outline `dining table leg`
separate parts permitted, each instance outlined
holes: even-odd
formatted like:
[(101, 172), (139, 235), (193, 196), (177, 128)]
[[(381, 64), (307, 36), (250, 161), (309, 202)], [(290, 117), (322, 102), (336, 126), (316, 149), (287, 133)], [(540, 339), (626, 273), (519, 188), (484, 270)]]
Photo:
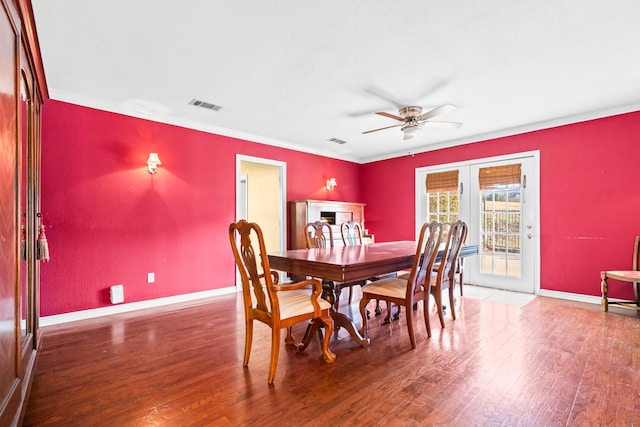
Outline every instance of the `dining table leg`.
[(341, 327), (347, 331), (354, 341), (356, 341), (361, 346), (366, 347), (370, 344), (370, 340), (368, 337), (364, 337), (355, 326), (352, 319), (337, 310), (337, 303), (339, 300), (339, 286), (336, 286), (333, 281), (323, 280), (322, 286), (323, 288), (322, 298), (326, 300), (331, 304), (330, 313), (334, 321), (334, 328), (336, 331)]

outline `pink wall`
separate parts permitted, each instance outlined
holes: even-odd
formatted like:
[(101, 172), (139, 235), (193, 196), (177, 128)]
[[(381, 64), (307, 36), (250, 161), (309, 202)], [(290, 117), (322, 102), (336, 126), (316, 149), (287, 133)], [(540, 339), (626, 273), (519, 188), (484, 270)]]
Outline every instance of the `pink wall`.
[[(362, 193), (367, 204), (367, 227), (375, 232), (377, 241), (413, 239), (415, 231), (415, 168), (540, 149), (540, 218), (541, 288), (590, 295), (600, 295), (599, 271), (607, 269), (630, 269), (634, 236), (640, 235), (640, 192), (636, 191), (640, 159), (640, 112), (626, 114), (508, 137), (362, 165)], [(611, 296), (629, 295), (612, 289)]]
[[(599, 296), (599, 272), (603, 269), (630, 268), (633, 239), (640, 231), (637, 219), (640, 208), (640, 194), (635, 190), (640, 150), (640, 116), (638, 112), (363, 165), (287, 150), (49, 100), (44, 109), (42, 140), (42, 209), (53, 260), (41, 266), (41, 312), (44, 316), (110, 305), (107, 290), (112, 284), (124, 284), (126, 302), (131, 302), (233, 286), (234, 264), (228, 245), (227, 226), (235, 217), (235, 155), (241, 154), (287, 162), (287, 199), (325, 199), (366, 202), (366, 226), (374, 232), (378, 241), (414, 238), (415, 216), (415, 168), (540, 149), (541, 175), (541, 288)], [(157, 176), (147, 174), (145, 161), (150, 151), (158, 151), (163, 164)], [(323, 190), (326, 178), (335, 176), (339, 184), (332, 194)], [(156, 284), (146, 284), (146, 272), (156, 272)]]
[[(287, 162), (287, 199), (323, 199), (361, 201), (359, 176), (360, 166), (356, 164), (274, 147), (54, 101), (47, 101), (43, 111), (42, 144), (42, 211), (51, 253), (51, 262), (41, 264), (41, 314), (45, 316), (100, 307), (109, 305), (109, 286), (123, 283), (127, 303), (232, 286), (235, 279), (235, 268), (228, 241), (228, 225), (235, 219), (235, 175), (236, 153)], [(145, 163), (149, 152), (158, 152), (163, 165), (154, 177), (147, 173)], [(331, 193), (325, 192), (324, 183), (328, 177), (336, 177), (339, 186)], [(146, 272), (155, 272), (156, 284), (146, 283)]]

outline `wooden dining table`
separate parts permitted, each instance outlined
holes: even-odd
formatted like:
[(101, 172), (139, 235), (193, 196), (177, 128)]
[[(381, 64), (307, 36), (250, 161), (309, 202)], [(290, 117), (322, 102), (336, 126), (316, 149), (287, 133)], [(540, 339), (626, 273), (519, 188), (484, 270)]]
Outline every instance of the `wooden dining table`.
[[(355, 326), (352, 319), (336, 310), (334, 302), (339, 294), (340, 284), (366, 280), (371, 277), (380, 276), (411, 268), (416, 250), (416, 241), (395, 241), (329, 248), (297, 249), (271, 253), (268, 256), (271, 269), (287, 272), (296, 275), (308, 276), (323, 279), (323, 297), (332, 303), (331, 314), (336, 327), (344, 327), (358, 344), (366, 347), (369, 343), (369, 339), (364, 337)], [(478, 255), (479, 245), (464, 245), (461, 249), (459, 257)], [(436, 257), (436, 261), (442, 258), (442, 248)]]

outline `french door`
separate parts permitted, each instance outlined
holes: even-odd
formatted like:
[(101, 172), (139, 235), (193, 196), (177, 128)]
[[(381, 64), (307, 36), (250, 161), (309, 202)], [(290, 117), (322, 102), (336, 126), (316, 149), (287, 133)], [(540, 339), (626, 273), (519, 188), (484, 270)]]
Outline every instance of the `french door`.
[[(480, 245), (480, 255), (465, 259), (465, 283), (529, 293), (534, 293), (539, 288), (538, 211), (539, 200), (538, 179), (539, 164), (537, 151), (508, 156), (416, 169), (417, 213), (417, 226), (436, 218), (463, 219), (469, 226), (468, 243)], [(427, 177), (448, 176), (457, 175), (458, 185), (427, 191)]]

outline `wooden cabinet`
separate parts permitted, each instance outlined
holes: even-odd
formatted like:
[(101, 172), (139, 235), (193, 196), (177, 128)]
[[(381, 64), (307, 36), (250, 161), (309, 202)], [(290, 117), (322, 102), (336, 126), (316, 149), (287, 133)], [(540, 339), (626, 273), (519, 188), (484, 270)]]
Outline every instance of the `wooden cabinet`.
[(330, 201), (307, 200), (289, 201), (289, 249), (296, 249), (306, 248), (306, 242), (304, 232), (304, 227), (307, 223), (317, 221), (324, 221), (332, 225), (334, 241), (334, 245), (338, 246), (342, 245), (340, 230), (340, 226), (343, 222), (352, 221), (360, 222), (364, 229), (365, 225), (364, 208), (365, 204), (361, 203)]
[(0, 0), (0, 101), (0, 180), (3, 184), (0, 188), (0, 251), (2, 255), (0, 265), (0, 399), (0, 426), (11, 426), (20, 425), (28, 401), (30, 388), (35, 371), (35, 363), (40, 343), (38, 330), (39, 308), (39, 278), (38, 227), (42, 219), (40, 213), (40, 113), (42, 104), (47, 95), (43, 68), (40, 58), (30, 0)]

